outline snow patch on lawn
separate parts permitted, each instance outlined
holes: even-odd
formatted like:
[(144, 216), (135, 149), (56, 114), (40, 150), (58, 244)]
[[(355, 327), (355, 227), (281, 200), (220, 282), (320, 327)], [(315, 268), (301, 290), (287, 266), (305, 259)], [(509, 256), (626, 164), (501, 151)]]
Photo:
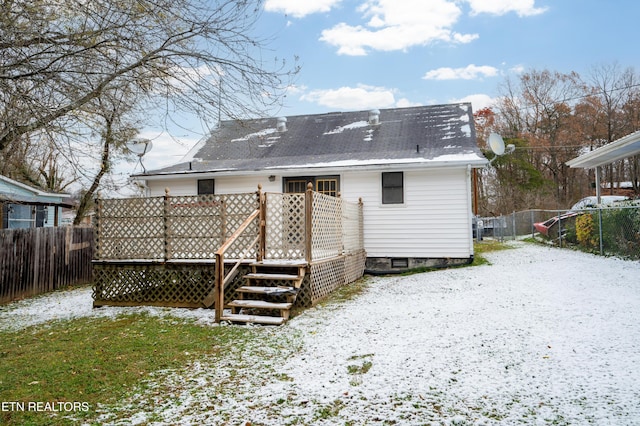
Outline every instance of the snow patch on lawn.
[(214, 325), (214, 311), (209, 309), (187, 309), (152, 307), (111, 307), (93, 308), (92, 290), (89, 286), (80, 288), (58, 291), (40, 296), (15, 302), (4, 306), (0, 306), (0, 330), (17, 330), (31, 326), (59, 320), (68, 320), (83, 317), (97, 317), (114, 318), (122, 314), (145, 313), (156, 316), (172, 316), (180, 318), (193, 319), (199, 324), (208, 325)]

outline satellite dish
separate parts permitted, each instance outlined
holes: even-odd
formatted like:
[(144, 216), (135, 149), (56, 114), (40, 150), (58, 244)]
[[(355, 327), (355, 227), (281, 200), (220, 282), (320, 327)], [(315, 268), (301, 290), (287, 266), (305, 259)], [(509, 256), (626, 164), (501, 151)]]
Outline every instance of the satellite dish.
[(126, 144), (127, 149), (134, 154), (140, 157), (144, 156), (144, 155), (150, 151), (153, 145), (151, 140), (146, 139), (134, 139)]
[(490, 133), (488, 140), (489, 147), (496, 156), (500, 156), (504, 154), (505, 150), (505, 145), (503, 140), (501, 136), (495, 133)]
[(143, 156), (150, 151), (153, 146), (151, 140), (145, 139), (134, 139), (126, 144), (127, 149), (131, 152), (139, 157), (139, 162), (142, 168), (144, 173), (147, 173), (142, 161)]

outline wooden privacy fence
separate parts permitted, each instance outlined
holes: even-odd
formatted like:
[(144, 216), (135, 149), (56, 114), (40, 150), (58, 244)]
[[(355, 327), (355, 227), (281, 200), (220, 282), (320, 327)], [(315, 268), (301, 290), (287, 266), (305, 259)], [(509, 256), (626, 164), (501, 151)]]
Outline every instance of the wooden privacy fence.
[(94, 241), (93, 229), (88, 227), (56, 227), (52, 228), (37, 228), (4, 230), (0, 231), (0, 303), (7, 303), (11, 301), (75, 285), (86, 284), (92, 280), (93, 241)]
[[(224, 255), (221, 263), (226, 270), (224, 277), (244, 268), (237, 266), (239, 260), (248, 259), (252, 261), (287, 260), (305, 261), (310, 270), (299, 297), (303, 306), (310, 306), (338, 287), (362, 276), (366, 255), (364, 251), (362, 203), (351, 203), (344, 200), (308, 190), (301, 194), (262, 193), (260, 185), (256, 193), (187, 196), (172, 196), (168, 190), (163, 197), (128, 199), (97, 199), (94, 305), (153, 305), (195, 307), (210, 306), (216, 283), (215, 268), (216, 252), (224, 246)], [(226, 300), (242, 280), (227, 279), (229, 286), (222, 289)], [(242, 224), (242, 232), (236, 233)]]

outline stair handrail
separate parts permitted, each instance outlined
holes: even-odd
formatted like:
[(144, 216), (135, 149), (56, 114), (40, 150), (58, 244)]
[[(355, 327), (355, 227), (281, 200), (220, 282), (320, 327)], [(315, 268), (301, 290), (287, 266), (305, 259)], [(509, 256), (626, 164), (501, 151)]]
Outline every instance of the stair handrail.
[(227, 278), (231, 278), (240, 265), (249, 249), (258, 242), (260, 235), (255, 239), (251, 243), (226, 277), (224, 271), (224, 256), (226, 251), (238, 238), (246, 229), (260, 214), (260, 208), (258, 208), (245, 219), (245, 220), (223, 244), (215, 253), (215, 322), (220, 323), (224, 307), (224, 288)]

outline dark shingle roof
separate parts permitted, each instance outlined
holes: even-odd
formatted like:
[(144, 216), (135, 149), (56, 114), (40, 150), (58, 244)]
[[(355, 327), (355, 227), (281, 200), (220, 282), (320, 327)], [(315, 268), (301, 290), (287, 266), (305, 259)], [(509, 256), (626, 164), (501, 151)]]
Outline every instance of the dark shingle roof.
[(277, 118), (226, 121), (203, 143), (193, 149), (190, 158), (185, 158), (181, 163), (158, 170), (148, 171), (145, 175), (225, 171), (250, 171), (274, 168), (298, 168), (304, 166), (355, 166), (365, 164), (387, 164), (391, 162), (465, 161), (480, 164), (486, 161), (477, 146), (471, 105), (467, 103), (387, 109), (380, 110), (379, 124), (369, 124), (369, 111), (344, 112), (286, 117), (286, 131), (277, 131)]

